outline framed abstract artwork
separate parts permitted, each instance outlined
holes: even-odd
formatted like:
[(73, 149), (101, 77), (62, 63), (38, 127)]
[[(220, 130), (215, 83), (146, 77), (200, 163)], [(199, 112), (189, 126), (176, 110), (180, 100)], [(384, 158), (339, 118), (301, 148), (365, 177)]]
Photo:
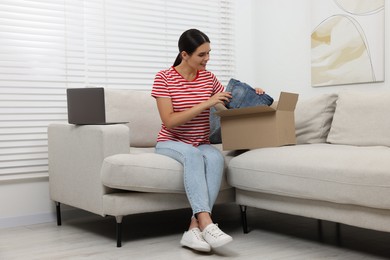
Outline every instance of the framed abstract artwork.
[(378, 82), (384, 81), (385, 61), (384, 53), (385, 49), (384, 43), (385, 39), (385, 0), (311, 0), (311, 20), (312, 24), (311, 43), (311, 83), (313, 87), (350, 84)]

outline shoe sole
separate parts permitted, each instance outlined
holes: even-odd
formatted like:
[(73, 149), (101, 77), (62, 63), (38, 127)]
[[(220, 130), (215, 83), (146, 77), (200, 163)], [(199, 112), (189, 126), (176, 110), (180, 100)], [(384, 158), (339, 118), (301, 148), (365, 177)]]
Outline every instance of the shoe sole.
[(180, 240), (180, 244), (185, 247), (196, 250), (196, 251), (205, 252), (210, 252), (211, 250), (211, 248), (198, 247), (191, 244), (192, 243), (187, 243), (187, 242), (182, 240), (181, 242)]

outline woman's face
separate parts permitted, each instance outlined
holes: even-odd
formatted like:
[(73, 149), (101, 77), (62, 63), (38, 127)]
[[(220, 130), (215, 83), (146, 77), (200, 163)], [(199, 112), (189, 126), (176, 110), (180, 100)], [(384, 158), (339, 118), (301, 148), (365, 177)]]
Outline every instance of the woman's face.
[(199, 46), (192, 55), (187, 55), (186, 58), (187, 64), (191, 67), (197, 70), (205, 70), (210, 57), (210, 43), (206, 42)]

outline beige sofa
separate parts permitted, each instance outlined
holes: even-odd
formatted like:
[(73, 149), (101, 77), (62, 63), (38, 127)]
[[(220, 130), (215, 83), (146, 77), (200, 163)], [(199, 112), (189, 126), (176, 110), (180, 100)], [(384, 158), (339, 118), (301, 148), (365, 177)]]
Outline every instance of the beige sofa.
[(244, 232), (247, 232), (245, 212), (247, 206), (323, 220), (327, 220), (365, 228), (390, 232), (390, 91), (380, 91), (376, 93), (349, 91), (341, 91), (338, 96), (334, 94), (324, 94), (308, 100), (299, 101), (295, 112), (296, 132), (298, 145), (251, 150), (230, 160), (228, 171), (228, 183), (236, 188), (236, 203), (241, 205), (244, 222)]
[[(132, 214), (189, 208), (189, 204), (185, 195), (183, 183), (182, 165), (171, 158), (154, 153), (156, 139), (161, 123), (154, 98), (150, 97), (150, 92), (130, 90), (117, 90), (105, 89), (106, 115), (107, 121), (130, 122), (126, 124), (98, 125), (87, 125), (79, 126), (68, 124), (51, 124), (48, 128), (49, 162), (49, 183), (51, 199), (56, 202), (57, 216), (57, 223), (61, 226), (61, 203), (85, 210), (103, 216), (115, 216), (117, 224), (117, 246), (121, 247), (122, 220), (124, 216)], [(234, 189), (228, 185), (224, 177), (217, 203), (234, 203)], [(226, 166), (233, 156), (235, 152), (224, 152)]]
[[(225, 152), (227, 180), (223, 181), (218, 203), (228, 203), (235, 202), (241, 206), (245, 233), (247, 231), (245, 210), (247, 206), (331, 221), (377, 230), (390, 231), (390, 164), (390, 122), (389, 118), (390, 96), (388, 92), (369, 94), (361, 92), (342, 92), (337, 94), (323, 94), (313, 98), (299, 100), (295, 114), (297, 145), (272, 148), (255, 149), (241, 153), (232, 151)], [(128, 121), (128, 124), (78, 126), (66, 124), (51, 124), (48, 129), (49, 147), (50, 196), (57, 205), (58, 224), (61, 224), (60, 203), (65, 204), (104, 216), (115, 216), (117, 224), (117, 247), (121, 246), (121, 226), (123, 215), (169, 210), (189, 207), (184, 191), (181, 164), (170, 158), (154, 153), (155, 138), (160, 127), (160, 121), (154, 100), (147, 91), (121, 90), (109, 90), (105, 91), (107, 119), (111, 121)]]

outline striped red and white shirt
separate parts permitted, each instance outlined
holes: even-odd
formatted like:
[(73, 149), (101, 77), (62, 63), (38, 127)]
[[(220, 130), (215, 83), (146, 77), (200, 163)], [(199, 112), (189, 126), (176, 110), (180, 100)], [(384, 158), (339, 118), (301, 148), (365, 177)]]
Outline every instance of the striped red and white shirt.
[[(216, 93), (224, 91), (224, 87), (218, 80), (214, 74), (206, 70), (198, 71), (196, 78), (192, 81), (188, 81), (181, 76), (175, 69), (174, 67), (170, 67), (169, 69), (160, 71), (156, 75), (151, 95), (155, 98), (171, 98), (174, 112), (179, 112), (184, 111), (198, 104), (207, 100)], [(170, 140), (175, 141), (179, 141), (197, 146), (201, 144), (209, 144), (210, 125), (209, 120), (210, 111), (208, 108), (189, 121), (182, 125), (169, 129), (163, 124), (157, 138), (157, 142)]]

